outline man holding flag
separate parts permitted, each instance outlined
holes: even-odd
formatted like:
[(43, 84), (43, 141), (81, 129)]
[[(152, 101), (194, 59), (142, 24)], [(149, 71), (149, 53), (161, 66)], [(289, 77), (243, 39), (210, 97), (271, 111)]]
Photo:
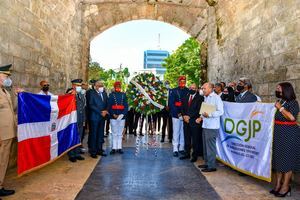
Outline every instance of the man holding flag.
[(13, 81), (9, 78), (10, 74), (10, 67), (13, 65), (11, 64), (3, 66), (0, 67), (0, 106), (1, 104), (0, 111), (0, 148), (0, 196), (6, 196), (14, 194), (16, 192), (13, 190), (8, 190), (3, 188), (3, 184), (5, 176), (9, 161), (9, 157), (12, 141), (16, 136), (16, 131), (15, 129), (16, 125), (16, 121), (13, 108), (12, 101), (11, 97), (9, 93), (4, 87), (11, 87)]

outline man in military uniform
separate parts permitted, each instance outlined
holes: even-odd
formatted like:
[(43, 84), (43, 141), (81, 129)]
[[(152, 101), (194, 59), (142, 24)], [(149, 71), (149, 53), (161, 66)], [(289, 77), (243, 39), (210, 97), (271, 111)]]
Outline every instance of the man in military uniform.
[(110, 122), (112, 131), (112, 149), (110, 153), (111, 154), (113, 154), (117, 152), (121, 154), (123, 154), (122, 145), (122, 134), (125, 124), (126, 114), (127, 116), (128, 110), (128, 104), (127, 100), (126, 95), (125, 93), (121, 92), (121, 82), (117, 81), (113, 84), (115, 89), (109, 96), (108, 103), (108, 109), (110, 118)]
[(180, 76), (178, 80), (178, 87), (173, 89), (171, 93), (170, 98), (169, 104), (171, 116), (172, 116), (173, 132), (173, 155), (174, 157), (178, 157), (180, 153), (184, 154), (184, 142), (183, 121), (183, 102), (184, 98), (188, 95), (189, 91), (187, 87), (185, 86), (186, 84), (186, 77), (184, 76)]
[(8, 167), (9, 157), (12, 141), (16, 136), (16, 121), (13, 108), (12, 100), (10, 95), (8, 91), (3, 88), (7, 87), (11, 87), (13, 81), (9, 78), (10, 74), (10, 70), (11, 64), (3, 66), (0, 67), (0, 120), (0, 176), (0, 196), (6, 196), (14, 194), (16, 192), (13, 190), (8, 190), (3, 188), (3, 184), (7, 168)]
[[(81, 86), (82, 82), (82, 79), (76, 79), (71, 81), (72, 85), (72, 88), (68, 89), (66, 93), (76, 95), (76, 99), (77, 117), (77, 121), (79, 137), (81, 140), (83, 133), (83, 129), (85, 121), (85, 104), (86, 106), (85, 98), (81, 92), (82, 88)], [(84, 156), (83, 158), (80, 154), (80, 147), (77, 147), (72, 150), (68, 152), (69, 159), (71, 162), (75, 162), (78, 160), (84, 160)]]

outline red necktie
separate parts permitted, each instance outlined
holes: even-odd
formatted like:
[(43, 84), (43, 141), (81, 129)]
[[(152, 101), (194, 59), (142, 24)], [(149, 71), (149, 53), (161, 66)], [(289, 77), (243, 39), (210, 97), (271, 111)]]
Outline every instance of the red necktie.
[(191, 104), (193, 99), (192, 95), (191, 94), (188, 102), (188, 103), (189, 108)]

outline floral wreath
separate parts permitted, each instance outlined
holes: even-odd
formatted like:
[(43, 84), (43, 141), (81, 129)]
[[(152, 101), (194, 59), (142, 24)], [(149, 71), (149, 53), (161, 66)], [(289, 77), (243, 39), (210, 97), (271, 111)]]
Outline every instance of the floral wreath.
[(127, 95), (129, 106), (135, 110), (135, 111), (139, 112), (144, 115), (151, 115), (156, 113), (162, 110), (166, 104), (167, 96), (167, 89), (159, 78), (152, 73), (141, 73), (133, 78), (128, 85), (127, 91)]

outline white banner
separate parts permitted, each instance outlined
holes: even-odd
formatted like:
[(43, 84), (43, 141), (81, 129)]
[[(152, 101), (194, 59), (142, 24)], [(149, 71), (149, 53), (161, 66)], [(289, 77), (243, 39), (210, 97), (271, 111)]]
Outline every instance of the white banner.
[(217, 140), (217, 158), (225, 164), (239, 171), (254, 177), (270, 182), (271, 178), (272, 145), (273, 139), (273, 132), (275, 109), (274, 104), (266, 103), (234, 103), (224, 102), (224, 114), (221, 118), (221, 126), (219, 136)]

